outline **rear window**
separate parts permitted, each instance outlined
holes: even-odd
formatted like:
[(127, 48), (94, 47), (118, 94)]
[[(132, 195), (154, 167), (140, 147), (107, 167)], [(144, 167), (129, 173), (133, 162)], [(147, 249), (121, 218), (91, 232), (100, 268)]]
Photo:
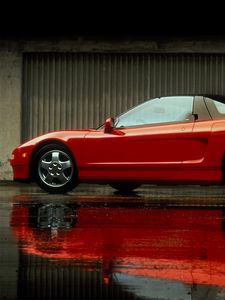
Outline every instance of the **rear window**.
[(225, 118), (225, 103), (208, 98), (205, 98), (205, 101), (210, 114), (213, 119), (220, 119)]

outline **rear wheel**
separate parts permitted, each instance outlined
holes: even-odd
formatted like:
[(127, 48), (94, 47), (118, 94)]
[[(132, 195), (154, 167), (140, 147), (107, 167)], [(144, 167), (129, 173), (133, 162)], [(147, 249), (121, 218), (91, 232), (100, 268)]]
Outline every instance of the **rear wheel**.
[(57, 193), (61, 194), (72, 190), (77, 184), (77, 173), (75, 164), (72, 156), (69, 150), (65, 147), (60, 145), (55, 144), (47, 145), (40, 149), (36, 156), (34, 169), (36, 181), (41, 188), (50, 193)]
[(129, 183), (123, 182), (125, 183), (114, 183), (110, 184), (111, 187), (115, 189), (121, 193), (128, 193), (136, 189), (142, 185), (139, 183)]

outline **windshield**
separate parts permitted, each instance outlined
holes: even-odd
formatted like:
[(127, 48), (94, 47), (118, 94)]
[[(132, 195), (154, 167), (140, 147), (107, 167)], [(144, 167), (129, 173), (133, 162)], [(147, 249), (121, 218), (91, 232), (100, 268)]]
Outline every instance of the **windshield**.
[[(149, 125), (154, 124), (193, 121), (193, 96), (170, 96), (168, 97), (155, 98), (145, 101), (144, 103), (140, 104), (115, 118), (114, 128), (123, 128), (135, 126)], [(105, 125), (101, 125), (98, 129), (102, 129)]]
[(192, 120), (193, 106), (193, 96), (175, 96), (173, 97), (167, 97), (157, 98), (151, 99), (137, 106), (123, 114), (116, 119), (115, 126), (117, 128), (134, 126), (150, 124), (154, 124), (176, 122), (183, 122)]

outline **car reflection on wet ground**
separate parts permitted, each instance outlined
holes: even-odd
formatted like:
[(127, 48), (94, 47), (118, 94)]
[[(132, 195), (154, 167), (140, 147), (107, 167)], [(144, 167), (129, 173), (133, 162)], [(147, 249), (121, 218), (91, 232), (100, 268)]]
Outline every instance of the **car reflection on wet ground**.
[(45, 194), (35, 186), (0, 183), (1, 196), (0, 207), (0, 299), (169, 299), (173, 300), (180, 299), (225, 299), (225, 188), (217, 186), (208, 187), (198, 186), (159, 187), (146, 185), (129, 195), (119, 195), (110, 188), (96, 185), (82, 185), (72, 193), (63, 196)]

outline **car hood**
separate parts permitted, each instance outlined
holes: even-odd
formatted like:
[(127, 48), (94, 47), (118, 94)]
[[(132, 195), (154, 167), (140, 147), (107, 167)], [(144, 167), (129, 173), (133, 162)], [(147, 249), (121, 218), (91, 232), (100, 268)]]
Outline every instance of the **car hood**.
[(36, 145), (41, 142), (49, 140), (48, 141), (54, 140), (55, 141), (57, 140), (67, 142), (68, 140), (76, 138), (80, 139), (84, 138), (89, 132), (97, 131), (94, 129), (85, 129), (81, 130), (64, 130), (56, 131), (44, 134), (34, 138), (24, 143), (17, 148), (29, 146)]

